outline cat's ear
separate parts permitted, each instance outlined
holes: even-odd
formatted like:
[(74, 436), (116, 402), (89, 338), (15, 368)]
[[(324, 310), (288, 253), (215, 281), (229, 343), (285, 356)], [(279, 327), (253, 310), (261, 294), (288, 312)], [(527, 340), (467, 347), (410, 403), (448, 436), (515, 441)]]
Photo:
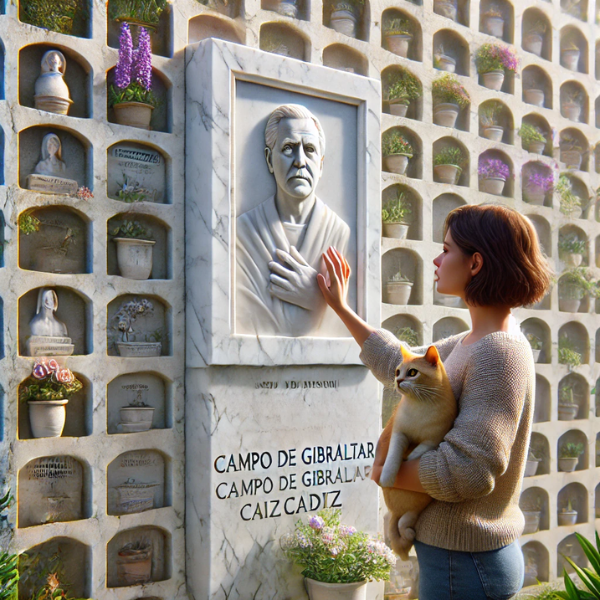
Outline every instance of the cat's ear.
[(411, 353), (403, 344), (400, 344), (400, 348), (403, 362), (409, 359), (411, 359), (413, 355)]
[(436, 347), (434, 345), (430, 345), (424, 357), (432, 366), (437, 366), (438, 363), (441, 362), (441, 359), (438, 352)]

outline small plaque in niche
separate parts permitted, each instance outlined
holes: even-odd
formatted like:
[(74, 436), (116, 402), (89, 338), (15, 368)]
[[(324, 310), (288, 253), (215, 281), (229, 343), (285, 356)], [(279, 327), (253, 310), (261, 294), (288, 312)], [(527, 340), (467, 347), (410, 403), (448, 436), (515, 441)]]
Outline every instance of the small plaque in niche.
[(76, 181), (63, 178), (37, 174), (32, 174), (27, 177), (27, 189), (52, 194), (62, 194), (75, 195), (77, 192), (78, 186)]

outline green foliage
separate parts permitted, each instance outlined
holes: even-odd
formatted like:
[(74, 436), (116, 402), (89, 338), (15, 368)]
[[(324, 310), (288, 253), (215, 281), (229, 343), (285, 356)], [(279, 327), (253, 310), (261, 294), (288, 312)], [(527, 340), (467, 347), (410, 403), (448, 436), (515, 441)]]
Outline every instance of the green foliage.
[(434, 104), (443, 103), (450, 103), (457, 104), (460, 108), (464, 108), (470, 104), (470, 97), (465, 87), (461, 85), (457, 77), (454, 74), (446, 73), (432, 81), (432, 96)]
[(110, 232), (112, 236), (122, 238), (151, 240), (151, 231), (149, 228), (145, 228), (142, 224), (137, 221), (125, 220)]
[(575, 233), (571, 233), (563, 235), (559, 235), (559, 241), (558, 246), (560, 251), (565, 254), (584, 254), (586, 249), (587, 243), (585, 240), (580, 240)]
[(87, 18), (89, 10), (87, 0), (21, 0), (20, 7), (20, 17), (23, 22), (42, 28), (65, 34), (71, 34), (73, 30), (78, 31), (84, 28), (85, 20)]
[(466, 159), (462, 151), (459, 147), (446, 147), (434, 155), (434, 166), (443, 165), (454, 165), (462, 168)]
[(539, 128), (533, 125), (527, 123), (523, 123), (517, 134), (522, 138), (523, 142), (527, 145), (532, 142), (542, 142), (546, 143), (547, 139)]
[(500, 117), (504, 109), (503, 105), (499, 102), (492, 102), (483, 107), (480, 111), (480, 121), (482, 126), (486, 127), (495, 126), (499, 126), (500, 122)]
[(403, 154), (412, 157), (413, 155), (413, 147), (405, 136), (399, 130), (387, 130), (382, 137), (382, 151), (384, 156), (394, 155), (395, 154)]
[(558, 354), (559, 364), (565, 364), (569, 366), (569, 369), (574, 369), (580, 366), (582, 357), (580, 353), (575, 350), (573, 345), (566, 335), (562, 335), (559, 337), (558, 350)]
[(541, 350), (542, 348), (542, 340), (534, 334), (532, 333), (526, 333), (526, 338), (529, 342), (532, 349), (533, 350)]
[(138, 102), (151, 105), (155, 108), (158, 104), (158, 100), (156, 96), (151, 90), (146, 90), (139, 82), (133, 82), (123, 90), (113, 85), (110, 86), (108, 94), (108, 98), (109, 106), (112, 107), (117, 104), (129, 102)]
[(561, 387), (559, 391), (559, 404), (565, 406), (574, 406), (578, 404), (574, 396), (573, 389), (573, 385), (566, 384)]
[(412, 347), (419, 345), (419, 339), (418, 334), (412, 327), (406, 326), (407, 327), (398, 328), (394, 333), (397, 338)]
[(600, 600), (600, 538), (597, 531), (595, 537), (596, 547), (586, 538), (578, 533), (574, 533), (590, 564), (590, 567), (582, 568), (572, 561), (570, 557), (564, 557), (574, 569), (581, 581), (589, 591), (578, 589), (573, 581), (565, 569), (563, 573), (565, 586), (565, 591), (556, 592), (557, 598), (564, 600)]
[(167, 0), (109, 0), (109, 15), (111, 19), (118, 21), (132, 21), (146, 24), (152, 27), (158, 26), (161, 14), (167, 7)]
[(384, 35), (412, 35), (413, 33), (414, 26), (410, 19), (404, 18), (392, 18), (384, 21)]
[(598, 282), (594, 279), (588, 267), (579, 267), (566, 270), (559, 280), (559, 295), (564, 299), (580, 300), (586, 295), (593, 297), (598, 297), (599, 291)]
[(19, 580), (18, 563), (18, 558), (16, 554), (9, 554), (6, 552), (0, 552), (0, 600), (17, 600), (17, 584)]
[(341, 511), (333, 509), (324, 509), (309, 519), (309, 523), (297, 522), (294, 533), (285, 534), (280, 540), (280, 545), (286, 556), (302, 568), (302, 575), (317, 581), (332, 583), (346, 583), (366, 581), (389, 580), (391, 566), (397, 562), (393, 553), (383, 542), (373, 539), (367, 534), (340, 523)]
[(383, 88), (384, 98), (389, 101), (398, 100), (404, 101), (407, 105), (411, 101), (422, 96), (422, 85), (418, 78), (406, 69), (390, 71), (385, 77), (383, 83)]
[(117, 191), (117, 195), (118, 199), (127, 203), (131, 203), (140, 202), (144, 201), (148, 195), (145, 191), (141, 191), (137, 189), (133, 188), (127, 189), (121, 189)]
[(569, 442), (562, 445), (559, 452), (559, 458), (578, 458), (584, 451), (584, 444), (580, 443)]
[(19, 217), (19, 228), (22, 233), (28, 235), (32, 233), (38, 232), (40, 227), (41, 221), (35, 217), (32, 213), (22, 213)]
[(412, 213), (412, 205), (405, 192), (399, 191), (397, 194), (396, 198), (390, 200), (382, 207), (382, 221), (385, 223), (407, 223)]
[(581, 198), (576, 195), (573, 191), (571, 181), (567, 175), (560, 175), (555, 189), (559, 196), (560, 206), (560, 212), (568, 216), (574, 211), (581, 206)]

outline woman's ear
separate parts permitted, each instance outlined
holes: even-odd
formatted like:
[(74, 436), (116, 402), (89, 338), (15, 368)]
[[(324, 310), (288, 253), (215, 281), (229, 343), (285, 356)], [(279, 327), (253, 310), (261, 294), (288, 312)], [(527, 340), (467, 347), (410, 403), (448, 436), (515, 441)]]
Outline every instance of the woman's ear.
[(481, 269), (483, 266), (483, 257), (479, 252), (475, 252), (471, 257), (472, 261), (471, 266), (471, 277), (475, 276)]

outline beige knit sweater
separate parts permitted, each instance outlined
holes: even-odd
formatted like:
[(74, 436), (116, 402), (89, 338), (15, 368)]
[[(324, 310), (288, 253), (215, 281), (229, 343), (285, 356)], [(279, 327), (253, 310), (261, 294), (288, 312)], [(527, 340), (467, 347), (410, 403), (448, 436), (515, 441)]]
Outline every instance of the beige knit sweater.
[[(494, 332), (469, 345), (461, 345), (466, 333), (450, 337), (435, 343), (446, 368), (455, 396), (459, 402), (459, 413), (452, 428), (437, 449), (427, 452), (420, 460), (419, 477), (422, 485), (434, 500), (421, 514), (416, 527), (416, 539), (424, 543), (451, 550), (475, 552), (493, 550), (511, 543), (523, 533), (524, 519), (518, 504), (529, 443), (534, 404), (535, 378), (534, 362), (529, 344), (522, 334)], [(385, 386), (393, 387), (395, 367), (402, 361), (399, 341), (388, 331), (376, 330), (364, 343), (360, 359)], [(411, 349), (417, 354), (426, 351), (424, 347)]]

